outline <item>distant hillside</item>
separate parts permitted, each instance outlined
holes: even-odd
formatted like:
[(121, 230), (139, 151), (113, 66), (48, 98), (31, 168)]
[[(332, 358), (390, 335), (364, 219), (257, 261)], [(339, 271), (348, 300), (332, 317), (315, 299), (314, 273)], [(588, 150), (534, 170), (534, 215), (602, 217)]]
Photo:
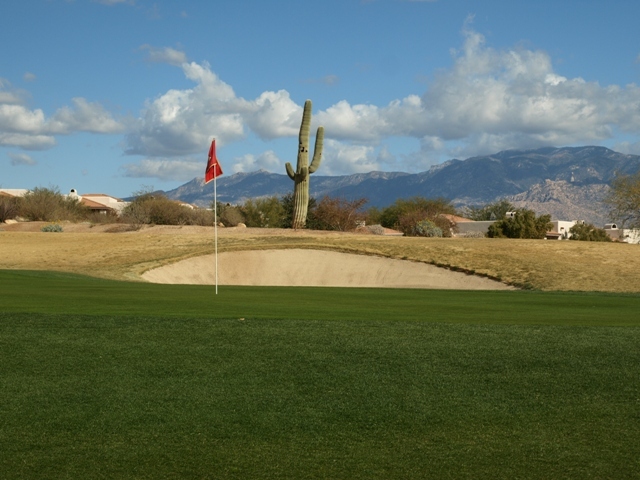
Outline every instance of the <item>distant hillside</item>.
[[(396, 172), (378, 172), (332, 177), (315, 174), (311, 178), (310, 194), (317, 198), (327, 195), (351, 198), (367, 197), (369, 206), (385, 207), (397, 199), (418, 196), (430, 198), (443, 197), (451, 200), (457, 206), (482, 205), (501, 198), (507, 198), (517, 205), (534, 209), (537, 213), (550, 213), (556, 218), (570, 220), (581, 219), (600, 225), (608, 219), (601, 201), (615, 172), (634, 173), (640, 169), (640, 156), (622, 154), (603, 147), (550, 147), (533, 150), (510, 150), (491, 155), (474, 157), (464, 160), (454, 159), (433, 167), (428, 171), (415, 174)], [(293, 190), (293, 184), (286, 174), (276, 174), (262, 171), (219, 177), (217, 186), (219, 202), (240, 203), (249, 198), (286, 194)], [(213, 183), (205, 186), (202, 179), (197, 178), (173, 190), (165, 192), (168, 197), (203, 206), (209, 205), (213, 199)]]

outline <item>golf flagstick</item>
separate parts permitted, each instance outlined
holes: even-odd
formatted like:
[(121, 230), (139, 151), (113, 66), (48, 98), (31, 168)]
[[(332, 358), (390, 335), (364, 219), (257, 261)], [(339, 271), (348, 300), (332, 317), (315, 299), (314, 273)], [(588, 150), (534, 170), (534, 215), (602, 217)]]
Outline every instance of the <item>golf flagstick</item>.
[(215, 294), (218, 295), (218, 260), (217, 223), (217, 177), (223, 173), (218, 160), (217, 161), (215, 150), (215, 139), (213, 139), (210, 147), (205, 175), (205, 185), (212, 180), (214, 181), (214, 222), (215, 266)]

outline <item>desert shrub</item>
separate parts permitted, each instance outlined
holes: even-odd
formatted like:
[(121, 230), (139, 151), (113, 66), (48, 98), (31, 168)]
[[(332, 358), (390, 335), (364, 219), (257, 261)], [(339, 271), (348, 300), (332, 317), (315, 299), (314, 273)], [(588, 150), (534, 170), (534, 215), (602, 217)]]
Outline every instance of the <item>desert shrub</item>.
[(349, 200), (345, 198), (324, 196), (317, 205), (314, 211), (315, 228), (322, 230), (349, 231), (355, 230), (359, 223), (364, 221), (366, 215), (361, 209), (368, 201), (364, 198)]
[(152, 193), (144, 193), (133, 200), (122, 212), (122, 221), (128, 223), (139, 225), (145, 224), (162, 225), (189, 225), (194, 224), (194, 210), (176, 201), (169, 199), (162, 194)]
[(85, 219), (92, 224), (106, 224), (119, 223), (120, 219), (117, 213), (113, 211), (109, 211), (105, 213), (94, 211), (89, 212)]
[(214, 222), (214, 215), (213, 211), (202, 208), (195, 208), (189, 213), (190, 219), (190, 224), (194, 225), (205, 226), (212, 226)]
[(63, 232), (63, 228), (60, 224), (54, 223), (42, 227), (41, 230), (43, 232)]
[(24, 217), (32, 221), (46, 221), (61, 220), (78, 221), (87, 218), (90, 212), (77, 198), (69, 197), (61, 194), (57, 188), (45, 188), (37, 187), (25, 194), (20, 203), (20, 216)]
[(510, 202), (505, 199), (502, 199), (495, 202), (482, 206), (469, 206), (464, 208), (463, 212), (463, 216), (474, 221), (482, 221), (499, 220), (505, 218), (507, 212), (514, 211), (517, 209)]
[(226, 227), (232, 227), (236, 226), (240, 223), (244, 223), (245, 219), (240, 207), (228, 204), (224, 204), (219, 202), (217, 204), (217, 216), (218, 222), (220, 222)]
[(245, 220), (247, 227), (276, 228), (282, 228), (285, 218), (285, 208), (278, 197), (272, 195), (272, 197), (252, 199), (248, 199), (240, 208)]
[(436, 224), (429, 220), (421, 220), (416, 223), (414, 227), (414, 235), (418, 236), (429, 237), (442, 237), (443, 233), (442, 229), (435, 225)]
[(595, 227), (594, 225), (586, 223), (577, 223), (570, 228), (569, 232), (571, 235), (570, 240), (583, 241), (608, 242), (612, 240), (604, 229)]
[(15, 197), (0, 195), (0, 222), (4, 222), (7, 220), (13, 219), (19, 214), (20, 210), (20, 203), (22, 199), (19, 197)]
[(518, 209), (513, 216), (495, 222), (489, 226), (488, 235), (491, 238), (510, 238), (533, 239), (541, 239), (545, 238), (546, 234), (552, 227), (550, 215), (542, 215), (537, 217), (534, 211), (526, 209)]
[(378, 224), (379, 225), (370, 225), (366, 226), (366, 229), (370, 232), (375, 235), (383, 235), (385, 231), (384, 227), (383, 226)]
[(442, 198), (430, 199), (419, 197), (415, 197), (408, 199), (399, 199), (393, 204), (382, 211), (380, 218), (380, 223), (385, 227), (398, 229), (406, 235), (414, 235), (416, 224), (421, 221), (425, 220), (429, 220), (442, 230), (443, 236), (450, 237), (455, 229), (455, 224), (445, 215), (456, 215), (456, 210), (450, 201)]
[(466, 232), (468, 233), (461, 234), (458, 236), (465, 238), (485, 238), (486, 236), (486, 234), (482, 232)]

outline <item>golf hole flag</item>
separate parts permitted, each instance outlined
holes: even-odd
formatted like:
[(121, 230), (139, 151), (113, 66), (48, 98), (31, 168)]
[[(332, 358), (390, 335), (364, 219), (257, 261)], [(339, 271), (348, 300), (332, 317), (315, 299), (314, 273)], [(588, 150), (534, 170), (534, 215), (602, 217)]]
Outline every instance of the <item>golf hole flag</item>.
[(213, 139), (209, 151), (207, 165), (205, 173), (205, 185), (223, 173), (218, 160), (217, 161), (215, 150), (215, 139)]

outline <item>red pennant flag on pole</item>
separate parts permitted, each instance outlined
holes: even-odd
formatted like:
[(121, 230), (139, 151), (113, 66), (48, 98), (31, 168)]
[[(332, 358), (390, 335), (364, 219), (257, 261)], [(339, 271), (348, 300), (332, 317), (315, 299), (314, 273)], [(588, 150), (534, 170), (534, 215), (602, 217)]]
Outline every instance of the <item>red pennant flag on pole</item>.
[(205, 185), (223, 173), (219, 162), (216, 157), (215, 148), (215, 139), (213, 139), (210, 147), (205, 175)]

